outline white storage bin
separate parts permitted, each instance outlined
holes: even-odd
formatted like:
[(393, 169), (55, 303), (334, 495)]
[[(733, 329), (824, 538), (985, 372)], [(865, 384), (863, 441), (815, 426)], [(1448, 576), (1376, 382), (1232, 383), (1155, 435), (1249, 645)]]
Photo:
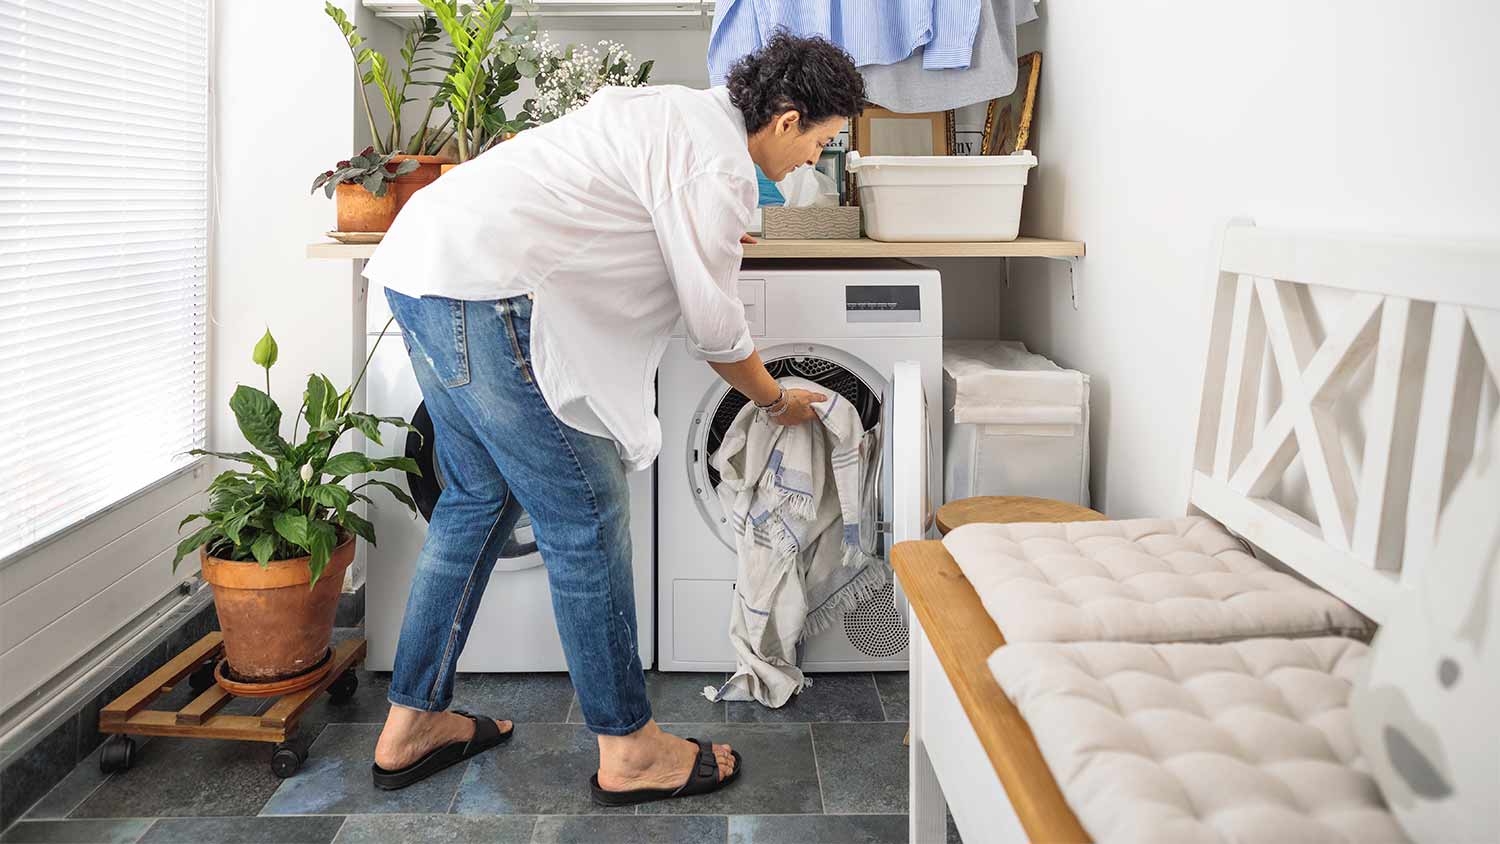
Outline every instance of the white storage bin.
[(859, 203), (863, 209), (865, 234), (872, 239), (883, 241), (1012, 241), (1017, 238), (1024, 190), (1030, 170), (1038, 161), (1030, 152), (1022, 151), (1006, 156), (861, 156), (856, 152), (850, 153), (846, 168), (857, 176)]
[(981, 495), (1037, 496), (1089, 506), (1089, 377), (1081, 372), (1062, 369), (1046, 358), (1029, 352), (1022, 343), (1011, 341), (947, 341), (944, 345), (944, 469), (946, 501)]

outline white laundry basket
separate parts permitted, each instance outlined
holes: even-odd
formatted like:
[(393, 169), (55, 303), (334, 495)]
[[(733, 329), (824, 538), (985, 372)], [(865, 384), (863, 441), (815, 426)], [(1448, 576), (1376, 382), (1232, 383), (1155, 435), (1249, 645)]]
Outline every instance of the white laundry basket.
[(877, 241), (1014, 241), (1018, 236), (1023, 195), (1029, 172), (1038, 162), (1029, 151), (1003, 156), (860, 156), (858, 152), (850, 153), (846, 167), (856, 177), (866, 236)]
[(1062, 369), (1046, 358), (1029, 352), (1022, 343), (1011, 341), (947, 341), (944, 345), (944, 473), (946, 501), (981, 495), (1037, 496), (1089, 506), (1089, 377), (1081, 372)]

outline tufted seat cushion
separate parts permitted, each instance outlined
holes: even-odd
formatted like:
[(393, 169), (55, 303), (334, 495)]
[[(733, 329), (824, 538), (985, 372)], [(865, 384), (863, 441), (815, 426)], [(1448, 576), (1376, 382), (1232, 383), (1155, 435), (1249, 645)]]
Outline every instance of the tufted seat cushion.
[(1362, 616), (1332, 596), (1255, 559), (1239, 541), (1211, 518), (1183, 518), (1061, 523), (965, 524), (942, 539), (1008, 642), (1129, 641), (1141, 642), (1218, 641), (1263, 636), (1301, 637), (1336, 634), (1368, 639), (1373, 629)]
[(1010, 644), (998, 649), (988, 660), (992, 671), (1029, 726), (1062, 793), (1087, 832), (1096, 842), (1368, 842), (1405, 840), (1358, 752), (1348, 705), (1352, 683), (1369, 649), (1362, 642), (1331, 637), (1310, 639), (1255, 639), (1223, 644), (1041, 643)]

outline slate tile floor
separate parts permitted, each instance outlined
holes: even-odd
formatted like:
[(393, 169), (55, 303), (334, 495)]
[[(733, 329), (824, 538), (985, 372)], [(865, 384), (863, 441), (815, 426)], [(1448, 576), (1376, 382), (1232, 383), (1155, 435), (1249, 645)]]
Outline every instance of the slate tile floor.
[[(385, 713), (389, 675), (362, 671), (355, 701), (336, 707), (323, 698), (304, 717), (302, 728), (315, 737), (309, 758), (297, 775), (283, 782), (270, 773), (268, 745), (164, 738), (138, 740), (138, 761), (131, 771), (107, 777), (99, 773), (96, 758), (87, 759), (0, 839), (0, 843), (47, 842), (322, 844), (449, 842), (720, 844), (877, 844), (906, 841), (905, 674), (814, 675), (814, 685), (782, 710), (770, 711), (748, 703), (709, 703), (700, 692), (722, 675), (649, 673), (649, 690), (658, 719), (675, 733), (731, 742), (746, 757), (745, 775), (734, 787), (713, 795), (628, 809), (602, 809), (589, 802), (586, 786), (596, 753), (565, 674), (461, 675), (454, 706), (516, 720), (518, 732), (512, 743), (403, 791), (381, 792), (371, 787), (367, 765)], [(253, 714), (262, 704), (237, 700), (230, 711)]]

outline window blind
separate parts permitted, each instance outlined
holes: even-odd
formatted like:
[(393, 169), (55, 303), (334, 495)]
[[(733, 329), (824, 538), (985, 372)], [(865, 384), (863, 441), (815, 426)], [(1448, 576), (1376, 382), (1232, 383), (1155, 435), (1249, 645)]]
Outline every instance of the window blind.
[(184, 453), (205, 443), (207, 355), (206, 310), (210, 195), (209, 0), (0, 0), (0, 449), (0, 560), (46, 539), (173, 474), (195, 459)]

